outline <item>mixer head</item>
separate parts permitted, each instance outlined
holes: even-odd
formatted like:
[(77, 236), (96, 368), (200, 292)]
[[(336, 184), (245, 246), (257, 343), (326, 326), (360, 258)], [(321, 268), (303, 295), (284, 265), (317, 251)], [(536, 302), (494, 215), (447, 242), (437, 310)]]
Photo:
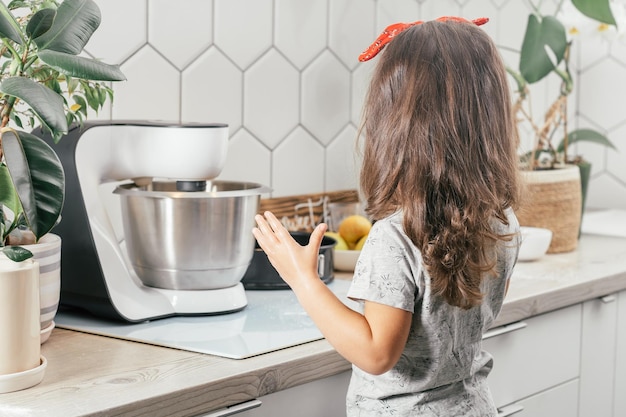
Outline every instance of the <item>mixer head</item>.
[(222, 172), (226, 159), (229, 133), (227, 124), (157, 124), (155, 125), (133, 125), (116, 132), (116, 136), (111, 138), (111, 150), (112, 154), (103, 176), (108, 180), (118, 180), (133, 179), (139, 186), (148, 182), (153, 178), (173, 179), (192, 183), (181, 186), (194, 188), (193, 182), (197, 182), (196, 187), (204, 181), (214, 179)]

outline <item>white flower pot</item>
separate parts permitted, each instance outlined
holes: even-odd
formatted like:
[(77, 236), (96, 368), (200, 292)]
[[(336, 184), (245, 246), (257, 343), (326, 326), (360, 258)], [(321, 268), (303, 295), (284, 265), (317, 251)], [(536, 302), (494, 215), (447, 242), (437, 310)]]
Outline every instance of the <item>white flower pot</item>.
[[(19, 263), (11, 261), (5, 258), (0, 258), (0, 392), (7, 392), (26, 388), (41, 382), (40, 378), (32, 379), (33, 370), (42, 368), (43, 362), (40, 352), (40, 322), (39, 299), (39, 263), (31, 259)], [(24, 379), (24, 375), (31, 376)]]
[[(52, 233), (48, 233), (40, 239), (38, 243), (27, 245), (19, 245), (33, 253), (33, 259), (39, 263), (40, 301), (40, 317), (41, 343), (45, 342), (49, 336), (54, 326), (54, 318), (57, 312), (60, 300), (61, 274), (61, 237)], [(0, 258), (4, 258), (4, 255), (0, 253)]]

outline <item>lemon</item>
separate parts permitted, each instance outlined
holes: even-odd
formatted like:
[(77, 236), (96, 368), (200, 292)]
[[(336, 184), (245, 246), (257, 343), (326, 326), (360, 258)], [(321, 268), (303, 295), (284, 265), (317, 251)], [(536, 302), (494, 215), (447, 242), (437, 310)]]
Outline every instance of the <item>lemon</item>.
[(347, 242), (343, 239), (339, 233), (335, 232), (326, 232), (324, 235), (336, 240), (337, 244), (334, 247), (335, 249), (340, 250), (348, 250), (349, 248)]
[(356, 245), (357, 241), (368, 234), (373, 224), (365, 217), (361, 215), (351, 215), (344, 219), (339, 226), (338, 232), (349, 245)]
[(356, 244), (354, 249), (357, 250), (361, 250), (363, 247), (367, 239), (368, 235), (368, 234), (359, 239)]

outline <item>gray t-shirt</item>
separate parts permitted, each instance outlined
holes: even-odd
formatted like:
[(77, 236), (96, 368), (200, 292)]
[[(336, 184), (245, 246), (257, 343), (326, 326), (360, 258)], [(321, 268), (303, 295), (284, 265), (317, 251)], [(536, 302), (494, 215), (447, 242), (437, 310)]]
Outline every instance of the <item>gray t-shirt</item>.
[[(499, 277), (484, 279), (482, 287), (484, 298), (482, 305), (466, 310), (451, 306), (441, 298), (431, 293), (429, 276), (424, 267), (420, 250), (414, 246), (402, 229), (402, 213), (397, 213), (375, 223), (358, 260), (348, 296), (356, 300), (366, 300), (413, 312), (412, 324), (407, 343), (397, 364), (388, 372), (377, 376), (369, 374), (354, 366), (347, 397), (347, 416), (354, 416), (464, 416), (488, 417), (497, 415), (486, 380), (493, 364), (492, 356), (481, 349), (482, 335), (492, 324), (500, 310), (504, 299), (506, 282), (510, 278), (519, 250), (519, 234), (512, 241), (500, 243), (497, 268)], [(494, 221), (494, 228), (500, 233), (518, 233), (519, 225), (512, 210), (508, 210), (509, 227)]]

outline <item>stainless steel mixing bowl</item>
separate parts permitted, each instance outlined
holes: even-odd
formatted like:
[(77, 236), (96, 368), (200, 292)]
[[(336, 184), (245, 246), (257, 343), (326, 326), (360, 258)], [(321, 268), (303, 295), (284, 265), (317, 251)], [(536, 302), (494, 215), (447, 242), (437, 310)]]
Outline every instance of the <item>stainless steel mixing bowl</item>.
[(217, 181), (206, 182), (206, 191), (177, 191), (177, 181), (156, 181), (146, 186), (138, 186), (134, 183), (119, 185), (114, 192), (120, 195), (126, 248), (135, 272), (145, 285), (160, 288), (183, 290), (199, 290), (224, 288), (236, 285), (244, 275), (254, 253), (255, 241), (251, 231), (255, 223), (254, 216), (258, 211), (261, 194), (268, 193), (269, 189), (256, 183)]

